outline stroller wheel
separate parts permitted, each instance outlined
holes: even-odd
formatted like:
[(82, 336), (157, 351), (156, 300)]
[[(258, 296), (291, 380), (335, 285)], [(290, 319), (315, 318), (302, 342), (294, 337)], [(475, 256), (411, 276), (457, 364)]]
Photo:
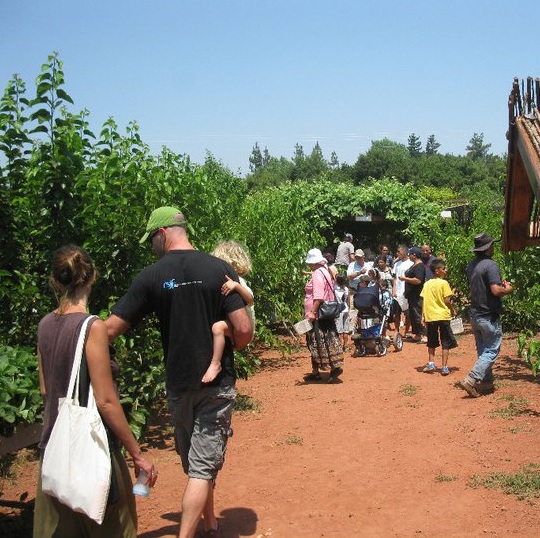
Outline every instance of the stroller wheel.
[(396, 333), (393, 338), (393, 344), (396, 352), (397, 351), (401, 351), (403, 348), (403, 339), (400, 333)]
[(380, 342), (376, 344), (376, 350), (377, 356), (381, 357), (386, 355), (387, 353), (387, 348), (384, 342)]
[(357, 341), (355, 345), (356, 345), (356, 350), (355, 348), (356, 354), (355, 352), (355, 357), (362, 357), (366, 355), (366, 347), (364, 343), (360, 341)]

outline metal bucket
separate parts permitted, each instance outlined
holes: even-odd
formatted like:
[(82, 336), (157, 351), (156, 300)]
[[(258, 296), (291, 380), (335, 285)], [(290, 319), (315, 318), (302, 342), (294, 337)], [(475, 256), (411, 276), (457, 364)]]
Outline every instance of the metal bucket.
[(312, 329), (312, 324), (308, 319), (304, 319), (293, 325), (294, 328), (296, 332), (300, 335), (304, 334), (308, 332)]
[(455, 317), (457, 318), (451, 318), (450, 325), (451, 329), (454, 335), (458, 334), (462, 334), (464, 332), (464, 328), (462, 318)]

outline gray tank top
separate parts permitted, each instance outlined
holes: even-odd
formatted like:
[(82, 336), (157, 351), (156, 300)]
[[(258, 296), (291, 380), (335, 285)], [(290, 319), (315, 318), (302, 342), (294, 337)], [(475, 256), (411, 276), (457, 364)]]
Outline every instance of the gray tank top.
[[(42, 434), (39, 444), (40, 449), (45, 448), (58, 413), (58, 399), (66, 396), (77, 342), (83, 321), (90, 315), (86, 313), (70, 313), (61, 315), (51, 312), (40, 321), (38, 328), (38, 349), (41, 355), (42, 363), (42, 372), (46, 393), (44, 401), (44, 421)], [(87, 335), (92, 324), (96, 318), (88, 324)]]

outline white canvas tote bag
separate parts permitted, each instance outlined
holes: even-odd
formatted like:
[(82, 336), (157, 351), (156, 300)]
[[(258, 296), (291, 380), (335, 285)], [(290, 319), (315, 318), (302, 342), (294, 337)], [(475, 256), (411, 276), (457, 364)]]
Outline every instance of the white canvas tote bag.
[(77, 512), (83, 513), (99, 524), (103, 522), (110, 485), (111, 469), (111, 462), (107, 435), (96, 405), (91, 384), (89, 388), (88, 407), (79, 406), (79, 374), (88, 322), (95, 316), (89, 316), (83, 323), (78, 340), (68, 390), (65, 398), (59, 398), (59, 411), (44, 453), (41, 472), (42, 490)]

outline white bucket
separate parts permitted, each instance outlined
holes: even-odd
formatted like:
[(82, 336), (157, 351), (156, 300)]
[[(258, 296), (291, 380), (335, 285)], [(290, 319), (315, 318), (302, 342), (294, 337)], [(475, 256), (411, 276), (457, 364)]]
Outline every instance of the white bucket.
[(293, 326), (296, 332), (300, 335), (304, 334), (308, 332), (312, 329), (312, 324), (308, 319), (304, 319), (293, 325)]
[(462, 334), (464, 332), (464, 328), (462, 318), (455, 317), (457, 318), (451, 318), (450, 325), (451, 329), (454, 335), (458, 334)]

